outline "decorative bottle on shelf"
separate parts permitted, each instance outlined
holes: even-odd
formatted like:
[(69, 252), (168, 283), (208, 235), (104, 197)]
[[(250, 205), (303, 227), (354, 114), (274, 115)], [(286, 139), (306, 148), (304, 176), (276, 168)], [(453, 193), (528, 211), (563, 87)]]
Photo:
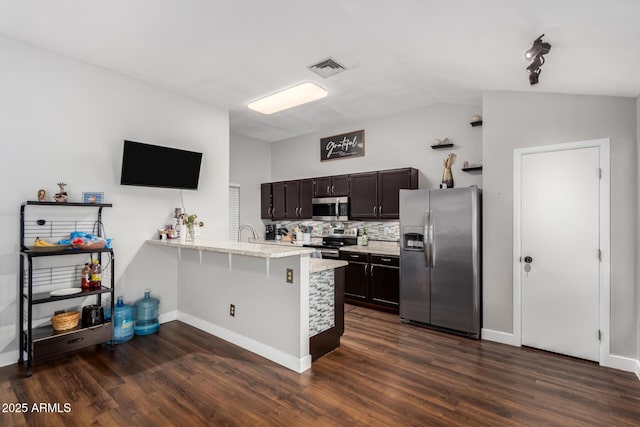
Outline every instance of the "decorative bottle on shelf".
[(114, 339), (115, 344), (123, 343), (130, 340), (134, 334), (134, 307), (131, 305), (124, 304), (122, 296), (118, 296), (113, 315)]
[(144, 297), (140, 299), (134, 304), (135, 314), (134, 331), (135, 335), (145, 335), (152, 334), (158, 331), (159, 327), (159, 322), (158, 318), (159, 314), (159, 299), (150, 296), (150, 290), (146, 289), (144, 293)]
[(94, 289), (100, 289), (102, 280), (102, 271), (98, 259), (92, 260), (91, 272), (90, 287)]
[(81, 286), (82, 290), (87, 290), (91, 288), (91, 272), (92, 270), (89, 264), (90, 263), (85, 263), (84, 266), (81, 271)]

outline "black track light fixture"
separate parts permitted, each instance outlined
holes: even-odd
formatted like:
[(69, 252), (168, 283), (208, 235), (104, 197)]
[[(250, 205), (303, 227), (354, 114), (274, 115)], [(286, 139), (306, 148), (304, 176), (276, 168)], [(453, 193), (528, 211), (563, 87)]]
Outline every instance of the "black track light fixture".
[(526, 68), (529, 73), (529, 81), (532, 86), (538, 83), (539, 77), (541, 71), (540, 67), (544, 64), (545, 60), (543, 55), (548, 54), (551, 48), (550, 44), (542, 41), (543, 34), (533, 41), (532, 47), (525, 52), (525, 58), (533, 62)]
[(543, 55), (549, 53), (551, 46), (550, 44), (542, 41), (542, 37), (545, 35), (543, 34), (537, 38), (533, 43), (532, 47), (525, 52), (525, 58), (529, 60), (540, 54)]

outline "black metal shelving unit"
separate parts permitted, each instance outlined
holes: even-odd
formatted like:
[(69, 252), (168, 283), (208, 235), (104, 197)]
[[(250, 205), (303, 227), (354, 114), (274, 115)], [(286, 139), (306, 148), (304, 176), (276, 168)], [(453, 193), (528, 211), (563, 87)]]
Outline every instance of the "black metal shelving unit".
[[(88, 250), (70, 248), (42, 252), (25, 246), (25, 240), (36, 236), (63, 239), (68, 237), (71, 231), (93, 232), (96, 236), (102, 236), (102, 209), (113, 205), (104, 203), (67, 203), (27, 201), (21, 204), (20, 215), (20, 279), (19, 283), (20, 303), (20, 336), (19, 363), (24, 363), (26, 354), (27, 367), (26, 376), (32, 376), (33, 361), (44, 359), (68, 352), (111, 341), (111, 350), (114, 350), (113, 322), (106, 322), (100, 325), (85, 327), (81, 325), (73, 329), (65, 331), (54, 331), (51, 324), (33, 328), (34, 307), (38, 305), (94, 296), (97, 304), (101, 305), (103, 295), (108, 294), (111, 298), (111, 313), (114, 312), (115, 259), (112, 248)], [(49, 291), (41, 292), (34, 292), (34, 288), (58, 288), (63, 284), (72, 287), (80, 282), (80, 269), (77, 265), (52, 265), (37, 269), (37, 259), (51, 257), (83, 255), (96, 256), (102, 266), (104, 253), (109, 256), (109, 285), (68, 295), (52, 296)], [(31, 206), (37, 206), (47, 208), (62, 208), (77, 207), (97, 209), (97, 220), (81, 220), (57, 217), (53, 219), (26, 219), (26, 209)]]

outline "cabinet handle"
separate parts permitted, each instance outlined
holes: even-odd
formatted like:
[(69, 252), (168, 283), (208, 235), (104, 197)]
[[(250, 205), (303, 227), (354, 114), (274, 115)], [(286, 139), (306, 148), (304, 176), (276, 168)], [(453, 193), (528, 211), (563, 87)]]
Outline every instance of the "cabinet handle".
[(299, 210), (299, 215), (301, 218), (302, 214), (302, 209), (304, 208), (300, 207)]
[(359, 258), (359, 255), (355, 255), (351, 254), (350, 257), (353, 258)]
[(373, 279), (374, 275), (374, 265), (371, 265), (370, 274), (370, 275)]
[(369, 274), (368, 273), (368, 264), (365, 264), (364, 267), (365, 275)]
[(295, 216), (298, 217), (299, 215), (299, 208), (295, 208)]
[(373, 208), (373, 215), (376, 216), (377, 207), (375, 205)]
[(334, 187), (332, 184), (331, 189), (331, 194), (335, 193), (334, 192)]
[(382, 261), (386, 262), (390, 262), (392, 260), (389, 258), (381, 258)]
[(81, 337), (67, 341), (67, 344), (71, 344), (83, 341), (84, 339), (84, 337)]
[(382, 216), (382, 206), (379, 206), (378, 211), (379, 216)]
[(270, 206), (268, 209), (268, 216), (271, 217), (272, 215), (272, 209)]
[(328, 194), (330, 194), (330, 187), (328, 184), (326, 192)]

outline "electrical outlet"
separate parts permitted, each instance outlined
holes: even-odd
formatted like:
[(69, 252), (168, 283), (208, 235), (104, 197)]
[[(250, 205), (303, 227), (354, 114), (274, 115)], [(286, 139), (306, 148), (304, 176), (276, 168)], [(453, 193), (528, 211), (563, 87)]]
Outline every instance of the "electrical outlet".
[(286, 272), (286, 282), (289, 283), (293, 283), (293, 269), (287, 269)]
[(384, 236), (388, 236), (389, 234), (389, 228), (390, 227), (386, 226), (384, 228)]
[(234, 304), (230, 304), (230, 308), (229, 312), (230, 316), (235, 317), (235, 306)]

